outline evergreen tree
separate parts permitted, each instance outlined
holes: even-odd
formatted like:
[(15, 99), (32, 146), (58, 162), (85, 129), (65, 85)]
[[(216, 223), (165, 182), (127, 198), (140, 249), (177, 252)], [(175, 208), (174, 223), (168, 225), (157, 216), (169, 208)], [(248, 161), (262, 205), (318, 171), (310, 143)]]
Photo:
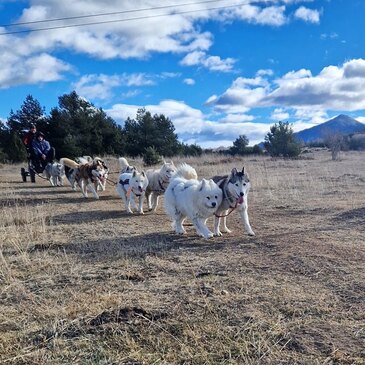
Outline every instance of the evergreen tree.
[(173, 156), (179, 151), (179, 144), (173, 123), (163, 115), (153, 115), (144, 109), (138, 109), (135, 120), (128, 118), (125, 122), (124, 129), (126, 140), (126, 153), (132, 156), (142, 155), (147, 147), (153, 147), (160, 155), (167, 156)]
[(264, 145), (266, 149), (271, 156), (294, 157), (298, 156), (300, 153), (300, 143), (296, 141), (293, 132), (292, 128), (288, 122), (281, 122), (282, 121), (270, 127), (270, 131), (265, 137), (265, 141)]
[(102, 109), (96, 108), (93, 104), (82, 98), (74, 91), (69, 94), (62, 95), (59, 99), (59, 106), (51, 110), (51, 114), (47, 124), (49, 132), (49, 140), (56, 149), (57, 156), (62, 157), (74, 157), (83, 155), (100, 156), (107, 154), (124, 154), (124, 138), (122, 128), (116, 124), (112, 118), (108, 117)]
[(233, 142), (233, 146), (229, 149), (229, 153), (233, 155), (243, 155), (247, 154), (247, 147), (249, 143), (249, 140), (246, 135), (241, 135)]

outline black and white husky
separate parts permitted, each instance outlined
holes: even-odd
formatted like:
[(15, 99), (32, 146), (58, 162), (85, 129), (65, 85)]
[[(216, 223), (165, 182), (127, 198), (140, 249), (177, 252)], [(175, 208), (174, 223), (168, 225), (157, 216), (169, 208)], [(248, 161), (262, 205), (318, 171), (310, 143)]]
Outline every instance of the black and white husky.
[(245, 173), (243, 166), (242, 171), (237, 171), (237, 169), (233, 168), (230, 175), (220, 176), (216, 176), (211, 179), (219, 186), (223, 193), (223, 199), (215, 214), (214, 225), (214, 235), (221, 236), (220, 225), (221, 218), (223, 218), (223, 232), (229, 233), (231, 232), (227, 227), (226, 222), (226, 218), (231, 211), (237, 209), (243, 221), (246, 232), (250, 235), (255, 235), (249, 223), (247, 198), (250, 187), (250, 181), (247, 173)]

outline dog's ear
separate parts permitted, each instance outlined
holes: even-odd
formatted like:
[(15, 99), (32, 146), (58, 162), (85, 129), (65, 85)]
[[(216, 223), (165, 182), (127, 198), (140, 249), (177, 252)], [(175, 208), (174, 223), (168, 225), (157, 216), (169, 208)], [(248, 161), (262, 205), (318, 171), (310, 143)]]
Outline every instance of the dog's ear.
[(242, 173), (244, 176), (245, 170), (244, 165), (242, 168)]
[(164, 164), (166, 164), (166, 162), (164, 158), (162, 160), (163, 165)]
[(205, 188), (207, 181), (204, 179), (202, 179), (201, 185), (199, 191), (201, 191)]
[(136, 172), (138, 171), (134, 170), (132, 176), (133, 177), (135, 177), (136, 176)]
[(233, 176), (237, 174), (238, 173), (236, 168), (233, 168), (231, 171), (231, 175)]
[(146, 176), (144, 171), (142, 170), (141, 172), (141, 176), (145, 177)]

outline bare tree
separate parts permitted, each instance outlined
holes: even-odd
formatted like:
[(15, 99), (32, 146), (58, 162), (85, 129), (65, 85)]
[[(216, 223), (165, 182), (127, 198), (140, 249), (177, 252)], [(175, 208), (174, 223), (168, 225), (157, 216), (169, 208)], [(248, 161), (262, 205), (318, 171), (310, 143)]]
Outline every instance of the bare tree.
[(343, 135), (341, 133), (335, 132), (327, 132), (325, 135), (324, 141), (326, 145), (327, 145), (331, 152), (332, 160), (334, 161), (339, 159), (341, 150), (343, 149), (345, 143), (345, 139)]

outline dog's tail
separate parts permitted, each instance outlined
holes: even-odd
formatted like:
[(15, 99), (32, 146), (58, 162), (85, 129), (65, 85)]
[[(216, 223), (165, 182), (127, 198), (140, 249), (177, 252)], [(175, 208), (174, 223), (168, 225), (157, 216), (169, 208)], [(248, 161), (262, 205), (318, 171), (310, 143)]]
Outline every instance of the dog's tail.
[(181, 163), (183, 164), (180, 164), (172, 178), (173, 179), (177, 178), (181, 178), (181, 177), (187, 180), (199, 179), (198, 178), (197, 173), (195, 169), (191, 166), (185, 163)]
[(61, 158), (60, 161), (61, 164), (63, 165), (71, 168), (74, 169), (79, 167), (79, 164), (72, 160), (67, 158)]
[(128, 166), (129, 168), (129, 164), (126, 158), (122, 157), (121, 157), (118, 159), (120, 167), (122, 171), (126, 169)]

